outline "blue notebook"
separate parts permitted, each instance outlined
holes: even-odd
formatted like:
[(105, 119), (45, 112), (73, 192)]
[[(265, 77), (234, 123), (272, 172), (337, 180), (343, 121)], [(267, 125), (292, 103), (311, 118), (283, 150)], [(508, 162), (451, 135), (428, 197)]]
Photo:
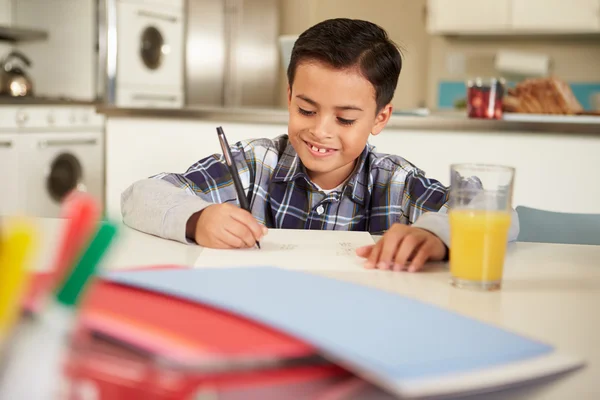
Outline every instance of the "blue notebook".
[(354, 372), (358, 375), (395, 393), (408, 398), (488, 392), (577, 368), (583, 364), (580, 360), (559, 353), (551, 346), (416, 300), (371, 288), (302, 272), (267, 267), (245, 268), (159, 270), (112, 272), (104, 277), (119, 283), (210, 305), (264, 323), (308, 342), (321, 350), (326, 357)]

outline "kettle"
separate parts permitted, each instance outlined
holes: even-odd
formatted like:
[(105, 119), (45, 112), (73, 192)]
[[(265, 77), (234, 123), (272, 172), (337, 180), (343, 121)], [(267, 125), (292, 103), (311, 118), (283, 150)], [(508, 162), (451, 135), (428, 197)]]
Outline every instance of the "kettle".
[(29, 96), (33, 95), (33, 84), (31, 79), (19, 64), (14, 62), (15, 60), (19, 60), (28, 67), (31, 67), (31, 61), (23, 54), (17, 51), (11, 51), (0, 63), (0, 95), (8, 95), (13, 97), (24, 96)]

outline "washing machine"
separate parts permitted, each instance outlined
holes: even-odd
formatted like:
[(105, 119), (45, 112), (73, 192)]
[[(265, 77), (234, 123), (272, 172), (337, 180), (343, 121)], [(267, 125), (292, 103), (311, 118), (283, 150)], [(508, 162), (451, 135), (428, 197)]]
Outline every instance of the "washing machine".
[(184, 105), (184, 0), (115, 0), (117, 20), (116, 39), (117, 46), (115, 90), (116, 104), (123, 107), (147, 107), (178, 108)]
[(104, 198), (104, 117), (95, 113), (94, 107), (60, 106), (55, 107), (41, 106), (31, 106), (18, 109), (15, 120), (19, 121), (16, 138), (16, 146), (18, 154), (18, 197), (19, 211), (26, 215), (45, 217), (60, 217), (62, 202), (68, 194), (75, 190), (87, 192), (93, 196), (103, 208)]

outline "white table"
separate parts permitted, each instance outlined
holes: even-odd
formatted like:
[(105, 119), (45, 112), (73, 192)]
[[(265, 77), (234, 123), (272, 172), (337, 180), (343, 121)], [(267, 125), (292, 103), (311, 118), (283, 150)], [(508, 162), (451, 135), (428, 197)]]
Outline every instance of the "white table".
[[(509, 245), (505, 271), (504, 285), (501, 291), (484, 293), (457, 289), (448, 284), (449, 275), (445, 265), (434, 265), (421, 273), (407, 273), (386, 271), (316, 272), (334, 278), (357, 283), (415, 298), (546, 342), (567, 353), (583, 356), (588, 363), (585, 368), (552, 381), (512, 391), (507, 395), (485, 396), (485, 399), (600, 399), (600, 246), (555, 245), (551, 244), (516, 243)], [(104, 262), (104, 268), (118, 269), (163, 264), (192, 265), (203, 249), (150, 236), (123, 226), (120, 232), (120, 238)], [(41, 269), (46, 269), (60, 233), (61, 220), (41, 219), (42, 246), (36, 265)]]

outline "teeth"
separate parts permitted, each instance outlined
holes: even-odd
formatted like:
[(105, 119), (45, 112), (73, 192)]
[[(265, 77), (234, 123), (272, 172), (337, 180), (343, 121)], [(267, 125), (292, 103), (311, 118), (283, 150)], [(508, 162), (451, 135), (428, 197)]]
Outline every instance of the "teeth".
[(326, 153), (327, 151), (327, 150), (322, 148), (322, 149), (315, 147), (317, 146), (312, 145), (311, 148), (314, 151), (321, 153)]

